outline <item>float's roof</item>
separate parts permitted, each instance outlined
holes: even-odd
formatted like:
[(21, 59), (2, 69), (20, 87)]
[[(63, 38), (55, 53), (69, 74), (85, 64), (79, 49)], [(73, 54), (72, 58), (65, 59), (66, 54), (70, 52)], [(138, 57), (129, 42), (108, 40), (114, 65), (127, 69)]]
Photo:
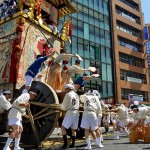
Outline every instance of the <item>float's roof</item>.
[(77, 10), (72, 4), (70, 1), (71, 0), (46, 0), (49, 2), (53, 4), (59, 11), (59, 16), (60, 18), (66, 15), (77, 12)]

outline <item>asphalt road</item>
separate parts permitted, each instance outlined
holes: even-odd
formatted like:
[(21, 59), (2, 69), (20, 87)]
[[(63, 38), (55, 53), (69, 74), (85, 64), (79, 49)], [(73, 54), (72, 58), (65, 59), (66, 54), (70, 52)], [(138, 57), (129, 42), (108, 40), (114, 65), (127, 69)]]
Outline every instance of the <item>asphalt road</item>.
[[(131, 144), (129, 143), (129, 139), (130, 138), (126, 137), (122, 132), (121, 137), (119, 140), (112, 140), (113, 134), (105, 135), (104, 136), (104, 140), (103, 144), (104, 146), (103, 148), (99, 148), (95, 146), (92, 146), (92, 150), (150, 150), (150, 144), (144, 144), (143, 141), (139, 141), (139, 143), (137, 144)], [(44, 147), (42, 147), (35, 150), (64, 150), (62, 149), (61, 148), (61, 147), (63, 143), (62, 141), (60, 142), (58, 143), (60, 144), (54, 144), (50, 146)], [(84, 150), (84, 149), (86, 145), (85, 139), (81, 139), (83, 140), (78, 140), (76, 143), (76, 147), (71, 149), (71, 148), (66, 149), (69, 150)], [(26, 148), (25, 150), (34, 150), (32, 149)], [(59, 138), (62, 138), (60, 135)]]
[[(119, 140), (112, 140), (113, 135), (111, 131), (108, 135), (104, 135), (104, 141), (103, 143), (104, 147), (102, 148), (100, 148), (92, 146), (92, 150), (150, 150), (150, 144), (144, 144), (143, 141), (139, 141), (138, 144), (131, 144), (129, 143), (129, 139), (123, 132), (121, 135)], [(23, 150), (64, 150), (60, 148), (63, 144), (62, 137), (61, 135), (51, 135), (48, 141), (44, 143), (46, 144), (40, 148), (36, 148), (26, 147), (26, 148), (22, 145), (20, 145), (26, 149)], [(69, 150), (84, 150), (84, 149), (86, 145), (85, 139), (81, 139), (83, 140), (77, 140), (76, 145), (76, 147), (71, 149), (71, 148), (66, 149)], [(2, 150), (2, 146), (0, 149), (1, 150)]]
[[(92, 150), (101, 150), (99, 149), (104, 150), (150, 150), (150, 144), (144, 144), (143, 141), (139, 141), (139, 143), (137, 144), (130, 144), (129, 142), (129, 138), (128, 138), (123, 134), (122, 133), (120, 140), (114, 140), (110, 139), (112, 138), (112, 135), (109, 135), (104, 137), (104, 141), (103, 143), (104, 147), (102, 148), (100, 148), (92, 146)], [(75, 146), (74, 150), (84, 150), (85, 146), (86, 146), (86, 142), (84, 141), (77, 143), (76, 148)], [(63, 150), (59, 147), (57, 148), (50, 148), (46, 150)], [(72, 150), (71, 148), (70, 150)]]

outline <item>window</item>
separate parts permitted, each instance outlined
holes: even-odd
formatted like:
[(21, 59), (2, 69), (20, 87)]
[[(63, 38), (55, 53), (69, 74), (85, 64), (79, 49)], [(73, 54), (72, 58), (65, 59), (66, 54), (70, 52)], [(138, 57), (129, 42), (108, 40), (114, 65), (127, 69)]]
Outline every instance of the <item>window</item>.
[(78, 20), (78, 36), (83, 38), (83, 33), (84, 29), (82, 28), (84, 28), (83, 23), (83, 22)]
[(73, 18), (72, 17), (72, 21), (73, 31), (73, 35), (77, 36), (77, 27), (78, 29), (77, 25), (78, 27), (77, 23), (77, 19)]
[(135, 90), (130, 89), (126, 89), (122, 88), (121, 91), (122, 99), (124, 100), (128, 100), (128, 96), (129, 94), (142, 95), (143, 96), (143, 100), (146, 101), (148, 101), (148, 92)]
[(110, 47), (110, 43), (111, 45), (110, 40), (110, 32), (106, 31), (105, 32), (105, 38), (106, 46)]
[(144, 74), (140, 74), (135, 72), (125, 70), (121, 70), (120, 73), (120, 78), (121, 80), (125, 80), (129, 82), (133, 82), (141, 84), (144, 83), (145, 85), (146, 81), (146, 76)]
[(127, 33), (128, 34), (130, 34), (137, 37), (141, 38), (141, 31), (127, 25), (118, 21), (117, 24), (117, 29)]
[(100, 43), (100, 31), (98, 27), (95, 27), (95, 41), (96, 43)]
[(106, 64), (102, 63), (102, 80), (106, 80), (105, 81), (107, 80), (107, 75)]
[(89, 42), (85, 40), (84, 41), (84, 54), (85, 58), (89, 58), (90, 57), (89, 50)]
[[(84, 61), (85, 65), (85, 69), (89, 69), (88, 68), (90, 65), (90, 60), (86, 60), (86, 58)], [(90, 75), (90, 72), (86, 71), (86, 74)]]
[(89, 24), (85, 23), (84, 24), (84, 39), (90, 40), (89, 39)]
[(102, 62), (106, 62), (106, 54), (105, 47), (103, 46), (101, 46), (101, 60)]
[(107, 93), (107, 82), (102, 82), (102, 94), (103, 98), (107, 97), (108, 96)]
[(107, 65), (107, 81), (112, 81), (112, 69), (111, 65)]
[(107, 63), (111, 64), (112, 62), (111, 61), (111, 57), (110, 48), (106, 47), (106, 57)]
[(73, 36), (72, 39), (72, 53), (75, 54), (77, 53), (77, 38)]
[(116, 13), (117, 13), (122, 16), (126, 18), (135, 23), (140, 24), (141, 24), (140, 19), (141, 18), (137, 16), (122, 8), (118, 6), (116, 6)]
[(78, 38), (78, 54), (82, 57), (84, 57), (83, 50), (83, 39)]
[(113, 96), (113, 84), (110, 82), (108, 82), (108, 95), (109, 97)]
[(108, 15), (108, 2), (104, 0), (103, 2), (104, 4), (104, 14)]
[(145, 67), (144, 62), (144, 60), (143, 59), (139, 59), (139, 58), (128, 55), (123, 53), (119, 53), (119, 58), (120, 62), (123, 62), (128, 64), (131, 65), (143, 68)]
[(100, 34), (101, 44), (104, 45), (105, 45), (105, 39), (104, 30), (102, 29), (100, 29)]
[(90, 32), (90, 41), (93, 41), (94, 43), (94, 36), (95, 38), (94, 31), (94, 26), (92, 25), (90, 25), (89, 34)]
[(109, 17), (108, 16), (104, 16), (104, 21), (105, 29), (109, 31), (110, 30), (109, 23)]
[(121, 46), (123, 46), (134, 51), (142, 52), (141, 47), (143, 46), (141, 45), (140, 45), (131, 41), (124, 38), (118, 36), (118, 44)]

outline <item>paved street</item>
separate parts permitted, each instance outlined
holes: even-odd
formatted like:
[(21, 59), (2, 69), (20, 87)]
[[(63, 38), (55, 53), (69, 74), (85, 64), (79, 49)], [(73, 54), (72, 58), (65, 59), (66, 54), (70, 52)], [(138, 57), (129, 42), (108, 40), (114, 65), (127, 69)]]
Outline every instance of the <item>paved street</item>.
[[(108, 135), (104, 135), (104, 143), (103, 141), (104, 148), (99, 148), (92, 146), (92, 149), (95, 150), (101, 150), (99, 149), (106, 150), (150, 150), (150, 144), (144, 144), (143, 141), (139, 141), (139, 143), (137, 144), (131, 144), (130, 145), (129, 140), (122, 132), (120, 140), (114, 140), (110, 139), (114, 136), (113, 135), (111, 131)], [(39, 148), (38, 150), (62, 150), (61, 147), (63, 143), (62, 141), (62, 137), (60, 136), (59, 135), (56, 141), (58, 141), (53, 143), (53, 145), (51, 141), (49, 145), (48, 142), (46, 147)], [(68, 148), (70, 150), (84, 150), (84, 148), (86, 145), (85, 139), (81, 140), (78, 140), (76, 143), (76, 147), (74, 149)], [(54, 136), (53, 135), (50, 139), (50, 142), (53, 138), (54, 140)], [(34, 150), (32, 149), (26, 148), (28, 149), (24, 149), (27, 150)]]
[[(111, 139), (112, 135), (109, 135), (104, 137), (104, 143), (103, 141), (104, 148), (97, 148), (93, 146), (92, 149), (95, 150), (100, 150), (98, 149), (107, 150), (150, 150), (150, 144), (145, 144), (141, 141), (140, 140), (138, 144), (131, 144), (130, 145), (129, 140), (126, 136), (122, 135), (120, 140), (113, 140)], [(86, 145), (85, 141), (83, 141), (76, 144), (77, 145), (76, 148), (73, 149), (78, 150), (83, 150)], [(57, 148), (50, 148), (46, 150), (61, 150), (61, 148), (59, 147)]]
[[(111, 130), (111, 132), (107, 135), (104, 134), (104, 143), (103, 141), (104, 148), (99, 148), (92, 146), (92, 149), (95, 150), (101, 150), (99, 149), (106, 150), (150, 150), (150, 144), (144, 144), (143, 141), (139, 141), (139, 143), (137, 144), (131, 144), (129, 143), (129, 139), (126, 137), (124, 133), (121, 133), (121, 137), (120, 140), (112, 140), (113, 135)], [(25, 148), (25, 150), (64, 150), (60, 148), (63, 144), (62, 137), (61, 135), (52, 134), (48, 140), (49, 141), (44, 142), (43, 146), (40, 148), (36, 149), (29, 147), (23, 146), (21, 146)], [(85, 139), (81, 139), (83, 140), (77, 140), (76, 145), (77, 146), (73, 149), (71, 149), (67, 148), (70, 150), (84, 150), (84, 148), (86, 145)], [(1, 148), (0, 150), (2, 150), (2, 146)]]

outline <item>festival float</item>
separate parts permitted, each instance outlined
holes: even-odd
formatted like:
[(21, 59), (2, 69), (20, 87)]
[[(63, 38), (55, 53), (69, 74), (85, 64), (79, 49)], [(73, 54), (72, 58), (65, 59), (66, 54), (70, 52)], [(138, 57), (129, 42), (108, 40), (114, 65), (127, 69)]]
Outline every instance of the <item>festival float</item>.
[[(64, 47), (66, 40), (70, 42), (71, 30), (72, 28), (70, 19), (63, 23), (61, 31), (58, 31), (58, 23), (61, 18), (72, 13), (78, 12), (73, 6), (69, 0), (20, 0), (18, 1), (14, 0), (8, 1), (2, 0), (4, 1), (0, 1), (0, 63), (0, 88), (1, 92), (4, 88), (10, 88), (13, 92), (13, 97), (16, 97), (20, 95), (23, 88), (25, 82), (24, 78), (26, 70), (32, 63), (37, 55), (40, 54), (49, 53), (50, 51), (57, 50), (58, 55), (60, 50), (60, 49)], [(31, 105), (31, 112), (33, 116), (33, 120), (24, 120), (23, 123), (24, 129), (21, 141), (25, 144), (40, 145), (44, 140), (50, 136), (54, 129), (57, 123), (60, 113), (59, 109), (60, 109), (61, 98), (57, 95), (55, 90), (51, 88), (48, 84), (43, 82), (35, 81), (32, 84), (31, 90), (34, 89), (38, 90), (38, 95), (35, 101)], [(5, 115), (1, 118), (0, 124), (4, 126), (0, 126), (1, 134), (5, 132), (7, 123)]]

